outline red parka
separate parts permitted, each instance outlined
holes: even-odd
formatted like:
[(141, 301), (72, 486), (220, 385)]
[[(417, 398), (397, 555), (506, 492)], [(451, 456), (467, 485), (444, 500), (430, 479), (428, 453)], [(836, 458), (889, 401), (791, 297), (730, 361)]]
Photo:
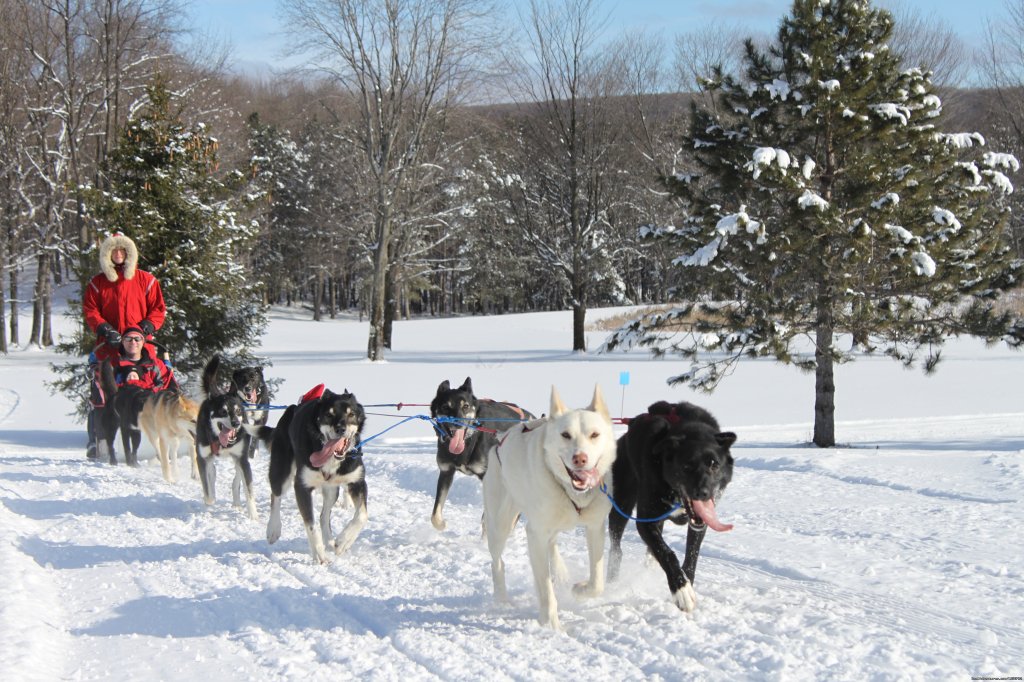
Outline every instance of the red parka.
[[(130, 326), (139, 326), (142, 321), (147, 320), (153, 325), (154, 331), (160, 329), (166, 316), (166, 308), (159, 281), (150, 273), (137, 269), (138, 251), (133, 241), (121, 234), (116, 234), (104, 240), (100, 248), (100, 258), (101, 272), (92, 278), (83, 294), (83, 312), (87, 325), (95, 332), (102, 323), (108, 323), (120, 333)], [(98, 360), (117, 357), (118, 350), (107, 345), (99, 333), (94, 351)], [(111, 256), (114, 250), (119, 248), (126, 249), (127, 255), (123, 266), (114, 266)]]

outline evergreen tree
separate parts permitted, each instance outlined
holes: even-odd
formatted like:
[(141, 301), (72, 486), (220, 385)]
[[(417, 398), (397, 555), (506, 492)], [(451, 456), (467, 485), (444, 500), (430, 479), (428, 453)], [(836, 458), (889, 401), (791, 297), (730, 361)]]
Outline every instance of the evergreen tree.
[[(1005, 198), (1013, 189), (1005, 173), (1020, 167), (1014, 156), (986, 151), (980, 134), (949, 134), (942, 132), (942, 107), (926, 72), (900, 69), (898, 58), (886, 45), (893, 29), (891, 15), (862, 0), (796, 0), (767, 53), (746, 42), (743, 79), (716, 71), (710, 83), (717, 91), (718, 106), (712, 111), (694, 106), (684, 148), (692, 150), (694, 169), (663, 179), (685, 205), (686, 217), (677, 228), (661, 231), (680, 242), (682, 254), (676, 261), (690, 272), (676, 295), (694, 303), (654, 318), (636, 321), (613, 336), (607, 346), (636, 343), (691, 359), (690, 370), (669, 380), (711, 391), (741, 356), (770, 357), (816, 372), (814, 443), (824, 447), (835, 445), (833, 364), (853, 359), (852, 347), (880, 350), (909, 366), (920, 359), (930, 372), (939, 360), (942, 343), (951, 335), (970, 334), (1019, 346), (1024, 340), (1024, 322), (1000, 311), (994, 302), (1002, 290), (1019, 284), (1021, 264), (1008, 251), (1004, 227), (1009, 214)], [(686, 332), (666, 339), (666, 330), (683, 327)]]
[(240, 256), (252, 247), (257, 225), (236, 222), (236, 200), (229, 186), (217, 176), (217, 142), (202, 124), (186, 125), (173, 105), (172, 95), (159, 79), (148, 88), (148, 107), (128, 122), (105, 166), (109, 190), (90, 194), (89, 209), (103, 231), (121, 231), (134, 240), (140, 249), (140, 267), (150, 271), (160, 280), (168, 310), (167, 320), (155, 337), (170, 350), (176, 366), (186, 371), (201, 367), (215, 353), (226, 352), (247, 356), (265, 327), (265, 310), (261, 304), (261, 282), (240, 264)]

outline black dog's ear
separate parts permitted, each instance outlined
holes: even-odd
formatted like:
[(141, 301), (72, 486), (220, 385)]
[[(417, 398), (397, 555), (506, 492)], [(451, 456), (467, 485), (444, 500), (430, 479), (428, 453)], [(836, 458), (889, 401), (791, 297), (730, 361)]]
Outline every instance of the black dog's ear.
[(686, 435), (677, 433), (669, 435), (667, 431), (652, 438), (650, 450), (659, 459), (665, 456), (670, 455), (684, 447), (680, 444), (686, 440)]
[(732, 432), (720, 432), (715, 435), (716, 440), (721, 447), (728, 448), (737, 441), (737, 435)]
[(460, 388), (462, 390), (471, 393), (473, 392), (471, 378), (468, 376)]
[(628, 434), (631, 440), (637, 444), (644, 443), (654, 451), (659, 452), (667, 441), (667, 437), (670, 432), (668, 421), (660, 417), (646, 416), (631, 421), (628, 430)]
[(446, 392), (450, 391), (450, 382), (446, 379), (438, 386), (437, 393), (439, 395)]
[(649, 413), (635, 418), (631, 419), (628, 425), (628, 432), (639, 432), (646, 431), (648, 437), (654, 440), (661, 438), (667, 430), (669, 426), (669, 422), (664, 418)]

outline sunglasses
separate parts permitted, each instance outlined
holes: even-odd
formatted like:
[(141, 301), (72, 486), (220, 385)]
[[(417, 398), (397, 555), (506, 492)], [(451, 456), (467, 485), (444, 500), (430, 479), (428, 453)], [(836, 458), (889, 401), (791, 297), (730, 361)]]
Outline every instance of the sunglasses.
[(144, 338), (140, 336), (126, 336), (122, 339), (127, 342), (143, 342)]

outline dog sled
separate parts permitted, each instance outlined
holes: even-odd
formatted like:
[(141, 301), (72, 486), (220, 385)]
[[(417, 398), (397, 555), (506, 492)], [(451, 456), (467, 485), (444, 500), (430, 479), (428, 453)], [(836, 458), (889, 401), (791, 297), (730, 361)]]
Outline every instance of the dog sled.
[[(157, 341), (145, 340), (142, 352), (143, 357), (137, 360), (122, 357), (120, 349), (105, 342), (90, 353), (87, 373), (89, 390), (86, 419), (88, 436), (87, 459), (107, 458), (111, 464), (116, 464), (113, 439), (124, 420), (117, 417), (114, 403), (118, 393), (132, 393), (135, 409), (130, 422), (138, 426), (138, 413), (146, 399), (151, 395), (167, 393), (181, 394), (168, 349)], [(141, 434), (130, 440), (130, 434), (122, 432), (126, 463), (135, 464), (135, 454)], [(117, 401), (124, 404), (124, 410), (130, 409), (129, 401), (123, 396)], [(129, 449), (132, 439), (135, 445)]]

